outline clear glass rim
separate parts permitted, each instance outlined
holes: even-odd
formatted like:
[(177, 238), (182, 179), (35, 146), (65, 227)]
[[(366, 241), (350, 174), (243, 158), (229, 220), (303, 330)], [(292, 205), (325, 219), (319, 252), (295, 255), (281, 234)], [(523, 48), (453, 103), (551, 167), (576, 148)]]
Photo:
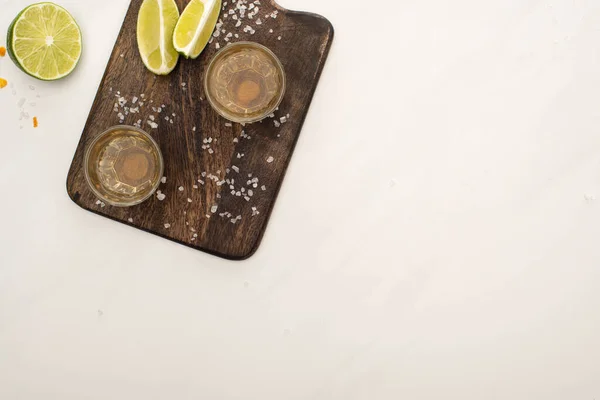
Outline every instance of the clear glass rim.
[[(98, 198), (112, 206), (119, 207), (131, 207), (142, 203), (150, 198), (156, 191), (160, 185), (162, 177), (164, 173), (164, 161), (162, 153), (158, 144), (147, 132), (137, 127), (126, 125), (116, 125), (107, 129), (93, 138), (91, 142), (87, 146), (84, 157), (84, 172), (86, 181), (89, 187)], [(106, 198), (103, 194), (96, 189), (92, 183), (89, 168), (89, 163), (92, 151), (92, 150), (99, 141), (116, 130), (131, 130), (141, 134), (149, 140), (152, 145), (157, 150), (159, 167), (159, 178), (147, 195), (142, 198), (130, 202), (124, 201), (120, 202), (116, 202)]]
[[(282, 102), (286, 92), (287, 86), (287, 78), (282, 63), (272, 50), (259, 43), (250, 41), (242, 41), (229, 44), (224, 47), (215, 54), (209, 63), (204, 76), (204, 87), (205, 95), (211, 106), (219, 115), (232, 122), (239, 123), (252, 123), (260, 121), (266, 118), (270, 115), (275, 112)], [(215, 63), (225, 51), (229, 51), (235, 47), (241, 47), (243, 46), (247, 46), (256, 48), (268, 54), (275, 62), (277, 68), (281, 74), (282, 78), (282, 87), (278, 98), (274, 106), (258, 116), (250, 118), (236, 118), (221, 111), (212, 97), (208, 87), (209, 75)]]

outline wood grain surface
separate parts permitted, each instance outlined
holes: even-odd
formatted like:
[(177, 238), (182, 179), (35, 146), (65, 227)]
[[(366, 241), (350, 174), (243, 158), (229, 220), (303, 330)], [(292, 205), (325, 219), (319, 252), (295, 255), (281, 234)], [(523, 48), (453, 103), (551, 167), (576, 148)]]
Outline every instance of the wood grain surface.
[[(176, 69), (168, 76), (155, 76), (145, 68), (138, 54), (136, 39), (136, 23), (141, 0), (132, 0), (84, 129), (67, 178), (67, 190), (72, 200), (84, 209), (205, 252), (229, 259), (240, 260), (250, 257), (258, 248), (308, 110), (333, 39), (333, 28), (329, 21), (317, 15), (285, 10), (273, 2), (264, 0), (246, 12), (241, 24), (232, 16), (240, 14), (233, 3), (224, 7), (221, 16), (223, 32), (209, 44), (203, 54), (196, 61), (181, 58)], [(288, 85), (285, 97), (275, 117), (250, 125), (230, 124), (211, 109), (203, 91), (203, 75), (208, 63), (218, 48), (230, 43), (244, 40), (257, 42), (270, 48), (280, 59), (285, 69)], [(156, 195), (141, 205), (128, 208), (113, 207), (98, 201), (86, 184), (82, 163), (86, 144), (110, 126), (121, 123), (132, 125), (138, 122), (158, 143), (164, 155), (166, 182), (159, 187), (161, 196)], [(181, 11), (188, 0), (176, 0)], [(130, 107), (139, 108), (139, 112), (124, 114)], [(252, 20), (247, 16), (250, 11), (254, 14)], [(152, 117), (158, 126), (151, 126)]]

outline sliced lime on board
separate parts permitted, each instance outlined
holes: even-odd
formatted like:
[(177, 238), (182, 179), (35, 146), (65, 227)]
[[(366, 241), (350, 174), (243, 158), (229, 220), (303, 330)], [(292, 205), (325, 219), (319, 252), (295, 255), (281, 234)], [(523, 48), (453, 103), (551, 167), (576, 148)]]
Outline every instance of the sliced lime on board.
[(147, 68), (156, 75), (166, 75), (173, 71), (178, 62), (179, 54), (173, 46), (173, 33), (179, 17), (179, 10), (174, 0), (144, 0), (139, 10), (137, 26), (137, 36), (138, 48), (142, 59)]
[(213, 32), (221, 10), (221, 0), (191, 0), (182, 14), (176, 26), (173, 38), (173, 43), (176, 50), (187, 58), (195, 59), (199, 56), (206, 46)]
[(14, 19), (9, 28), (7, 38), (7, 46), (8, 54), (18, 67), (28, 74), (38, 79), (45, 80), (55, 80), (60, 79), (68, 75), (74, 70), (80, 59), (82, 50), (82, 37), (80, 29), (76, 22), (69, 12), (60, 6), (49, 2), (45, 2), (32, 5), (26, 8)]

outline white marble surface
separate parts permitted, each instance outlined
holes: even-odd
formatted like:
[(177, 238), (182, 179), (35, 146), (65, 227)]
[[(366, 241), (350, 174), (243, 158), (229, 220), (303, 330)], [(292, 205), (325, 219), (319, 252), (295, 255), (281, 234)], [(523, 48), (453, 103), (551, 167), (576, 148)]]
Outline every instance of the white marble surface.
[[(16, 95), (8, 88), (0, 91), (0, 398), (8, 400), (205, 399), (321, 400), (426, 399), (594, 400), (600, 398), (600, 9), (598, 0), (445, 0), (399, 1), (282, 0), (282, 6), (319, 12), (330, 18), (337, 30), (334, 46), (261, 249), (246, 263), (227, 262), (85, 212), (68, 200), (64, 182), (77, 142), (127, 6), (127, 0), (61, 0), (80, 22), (85, 39), (84, 59), (73, 76), (59, 83), (38, 83), (18, 72), (8, 58), (0, 59), (0, 75), (15, 83)], [(27, 0), (0, 0), (0, 34)], [(28, 110), (41, 121), (38, 130), (19, 120), (18, 99), (37, 103)]]

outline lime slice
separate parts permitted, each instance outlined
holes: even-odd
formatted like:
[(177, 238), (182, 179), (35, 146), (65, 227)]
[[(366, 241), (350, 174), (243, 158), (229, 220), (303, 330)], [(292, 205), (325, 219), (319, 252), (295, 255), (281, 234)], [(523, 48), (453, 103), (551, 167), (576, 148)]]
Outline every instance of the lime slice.
[(199, 56), (206, 46), (212, 34), (218, 19), (221, 9), (221, 0), (191, 0), (184, 11), (176, 26), (173, 38), (173, 43), (176, 50), (187, 58), (195, 59)]
[(34, 77), (43, 80), (57, 80), (70, 74), (76, 66), (81, 56), (82, 48), (82, 38), (80, 29), (72, 16), (63, 8), (55, 4), (47, 2), (32, 5), (24, 9), (15, 19), (9, 27), (7, 42), (9, 55), (21, 70)]
[(174, 0), (144, 0), (139, 11), (137, 27), (137, 41), (140, 54), (144, 63), (149, 70), (158, 75), (167, 75), (176, 67), (179, 56), (178, 52), (173, 48), (172, 36), (179, 17), (179, 10)]

